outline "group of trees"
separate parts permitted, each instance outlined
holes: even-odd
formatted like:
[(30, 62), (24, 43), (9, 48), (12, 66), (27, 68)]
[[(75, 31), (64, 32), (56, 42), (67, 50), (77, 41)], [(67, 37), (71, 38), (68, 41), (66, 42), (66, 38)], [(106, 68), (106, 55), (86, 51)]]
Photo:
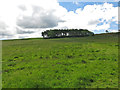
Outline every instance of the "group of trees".
[(86, 29), (53, 29), (55, 30), (49, 29), (51, 30), (47, 30), (43, 32), (42, 33), (43, 38), (52, 38), (65, 37), (75, 37), (86, 36), (90, 36), (94, 35), (94, 33), (89, 31)]

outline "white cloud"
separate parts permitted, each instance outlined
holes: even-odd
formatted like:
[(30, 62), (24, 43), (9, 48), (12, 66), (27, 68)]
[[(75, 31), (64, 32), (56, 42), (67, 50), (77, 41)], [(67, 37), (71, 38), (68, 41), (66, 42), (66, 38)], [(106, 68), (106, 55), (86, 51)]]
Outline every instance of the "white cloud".
[[(61, 6), (59, 6), (59, 2), (58, 4), (57, 0), (33, 0), (4, 0), (0, 1), (0, 21), (5, 23), (3, 24), (5, 25), (1, 24), (0, 29), (0, 31), (2, 35), (1, 37), (3, 38), (7, 38), (7, 33), (10, 34), (11, 38), (19, 38), (19, 34), (21, 37), (21, 35), (25, 36), (22, 34), (30, 33), (27, 35), (29, 36), (33, 36), (36, 31), (40, 31), (45, 29), (43, 28), (51, 28), (57, 26), (59, 22), (63, 22), (60, 17), (61, 17), (65, 14), (63, 13), (67, 13), (67, 10)], [(31, 29), (34, 29), (34, 31), (31, 31)], [(33, 33), (31, 34), (33, 35), (29, 35), (29, 34)], [(9, 36), (8, 38), (10, 38)]]
[[(117, 24), (118, 18), (118, 9), (117, 7), (113, 7), (113, 5), (111, 4), (105, 3), (102, 5), (89, 5), (85, 6), (83, 10), (79, 9), (76, 10), (76, 13), (72, 12), (72, 11), (67, 13), (65, 17), (62, 18), (64, 18), (66, 22), (58, 24), (60, 25), (58, 26), (67, 26), (67, 28), (85, 28), (92, 31), (95, 30), (109, 29), (110, 28), (110, 24), (112, 21), (116, 21)], [(96, 24), (103, 22), (105, 23), (103, 24), (104, 25), (99, 25), (99, 26)], [(106, 23), (104, 22), (108, 22)]]
[(78, 1), (73, 1), (73, 4), (79, 5)]
[(119, 2), (120, 0), (115, 0), (115, 2)]
[[(75, 12), (71, 11), (69, 13), (66, 9), (59, 5), (60, 4), (56, 1), (58, 0), (1, 0), (0, 3), (0, 33), (2, 33), (2, 36), (0, 38), (11, 38), (38, 37), (42, 35), (40, 33), (46, 29), (55, 28), (81, 28), (91, 30), (91, 31), (104, 29), (108, 29), (110, 28), (110, 24), (112, 21), (116, 21), (114, 22), (118, 23), (118, 8), (113, 6), (112, 4), (105, 3), (102, 5), (86, 5), (83, 10), (80, 8), (78, 8)], [(109, 22), (98, 26), (97, 24), (102, 22), (104, 21)]]

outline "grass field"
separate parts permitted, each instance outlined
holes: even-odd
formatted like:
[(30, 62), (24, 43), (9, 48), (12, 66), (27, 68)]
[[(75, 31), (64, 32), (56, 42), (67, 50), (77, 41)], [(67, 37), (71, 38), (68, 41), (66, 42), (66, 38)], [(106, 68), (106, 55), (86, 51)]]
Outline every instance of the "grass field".
[(3, 88), (117, 88), (118, 86), (118, 38), (118, 34), (100, 34), (102, 35), (98, 35), (86, 37), (68, 38), (46, 39), (40, 39), (16, 40), (11, 40), (3, 41), (2, 60), (2, 82)]

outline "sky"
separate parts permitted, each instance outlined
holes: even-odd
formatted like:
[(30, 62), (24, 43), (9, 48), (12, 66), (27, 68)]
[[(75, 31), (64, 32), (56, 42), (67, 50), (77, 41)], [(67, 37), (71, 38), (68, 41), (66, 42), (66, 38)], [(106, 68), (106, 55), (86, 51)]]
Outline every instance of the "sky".
[(29, 38), (33, 38), (42, 37), (41, 34), (43, 31), (51, 29), (73, 29), (71, 28), (78, 29), (87, 29), (95, 33), (105, 33), (105, 30), (108, 30), (110, 32), (117, 32), (118, 30), (118, 1), (120, 0), (113, 0), (115, 1), (109, 0), (104, 0), (100, 2), (99, 2), (95, 0), (86, 0), (86, 2), (84, 2), (81, 0), (67, 0), (69, 1), (63, 0), (17, 0), (1, 0), (0, 3), (0, 40), (9, 39), (16, 39)]

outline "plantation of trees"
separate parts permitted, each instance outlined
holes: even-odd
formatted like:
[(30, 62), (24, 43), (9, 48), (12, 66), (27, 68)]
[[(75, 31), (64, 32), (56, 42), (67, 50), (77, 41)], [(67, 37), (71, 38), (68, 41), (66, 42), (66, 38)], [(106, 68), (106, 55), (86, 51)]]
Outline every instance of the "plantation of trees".
[(49, 29), (51, 30), (47, 30), (43, 32), (42, 33), (43, 38), (54, 38), (67, 37), (77, 37), (88, 36), (92, 36), (95, 34), (93, 32), (89, 31), (86, 29), (53, 29), (55, 30)]

